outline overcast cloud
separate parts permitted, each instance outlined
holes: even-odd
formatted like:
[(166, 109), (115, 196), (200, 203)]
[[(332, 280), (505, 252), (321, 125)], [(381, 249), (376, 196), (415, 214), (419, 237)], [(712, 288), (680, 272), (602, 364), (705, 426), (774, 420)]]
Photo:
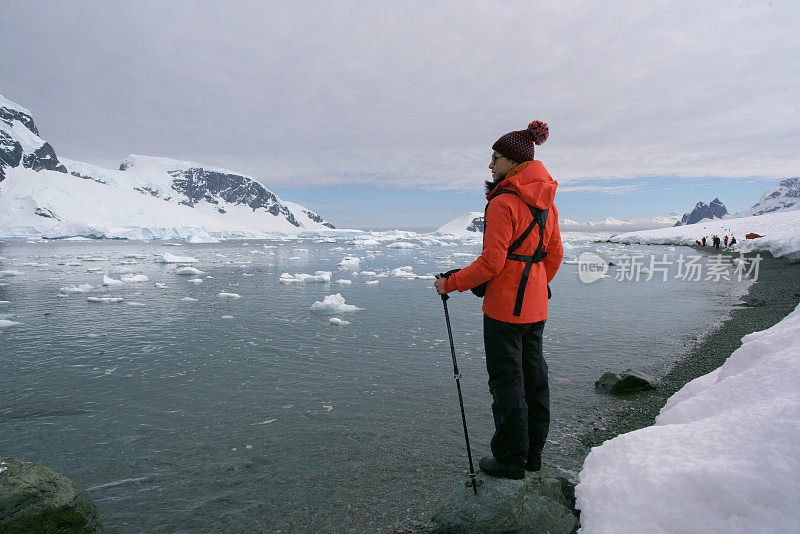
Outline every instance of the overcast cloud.
[(130, 152), (210, 163), (252, 174), (268, 185), (294, 187), (339, 184), (376, 184), (394, 188), (480, 189), (493, 141), (537, 118), (550, 123), (551, 138), (536, 152), (563, 186), (580, 187), (581, 178), (617, 179), (653, 176), (774, 177), (798, 175), (800, 135), (800, 3), (792, 1), (755, 2), (351, 2), (76, 2), (0, 1), (0, 93), (32, 110), (42, 133), (66, 157), (115, 167)]

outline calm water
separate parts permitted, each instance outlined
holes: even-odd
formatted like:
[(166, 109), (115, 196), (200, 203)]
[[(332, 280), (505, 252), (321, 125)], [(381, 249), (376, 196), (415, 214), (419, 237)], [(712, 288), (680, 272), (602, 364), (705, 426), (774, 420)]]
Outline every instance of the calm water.
[[(0, 241), (0, 269), (20, 272), (0, 281), (0, 318), (22, 323), (0, 330), (0, 456), (44, 463), (88, 489), (109, 532), (286, 531), (372, 531), (430, 513), (466, 470), (466, 457), (442, 305), (429, 280), (395, 277), (391, 270), (408, 265), (420, 276), (467, 264), (480, 250), (474, 245), (406, 249), (298, 240), (282, 242), (252, 241), (177, 246), (121, 241), (67, 242)], [(574, 478), (587, 452), (575, 439), (616, 401), (594, 392), (593, 383), (603, 371), (632, 367), (661, 375), (688, 344), (717, 325), (747, 287), (741, 282), (619, 282), (612, 277), (589, 285), (579, 282), (576, 265), (564, 265), (555, 280), (544, 344), (550, 371), (553, 421), (544, 463)], [(493, 426), (482, 345), (480, 300), (468, 293), (453, 296), (449, 303), (474, 454), (486, 455)], [(565, 256), (591, 250), (610, 260), (623, 253), (692, 254), (692, 250), (668, 247), (630, 247), (574, 241)], [(110, 268), (122, 264), (150, 280), (59, 296), (61, 288), (87, 283), (98, 286)], [(198, 258), (200, 285), (174, 273), (178, 265), (155, 262), (164, 252)], [(310, 312), (311, 304), (337, 292), (361, 311), (329, 315)], [(279, 284), (280, 273), (308, 273), (333, 271), (330, 284)], [(345, 255), (362, 258), (357, 271), (375, 271), (378, 277), (338, 268)], [(111, 304), (88, 303), (90, 296), (121, 296), (125, 302)], [(219, 292), (238, 293), (241, 299), (221, 299)], [(351, 322), (333, 326), (330, 316)]]

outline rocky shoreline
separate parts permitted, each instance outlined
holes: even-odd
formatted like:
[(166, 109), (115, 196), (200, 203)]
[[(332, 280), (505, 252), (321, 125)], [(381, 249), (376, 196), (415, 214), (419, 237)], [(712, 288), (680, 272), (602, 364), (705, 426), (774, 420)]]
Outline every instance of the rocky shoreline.
[[(741, 344), (741, 338), (750, 333), (766, 329), (779, 322), (795, 309), (800, 301), (800, 263), (773, 257), (769, 252), (762, 252), (758, 278), (750, 287), (748, 292), (743, 298), (744, 303), (732, 310), (730, 317), (715, 330), (701, 339), (674, 366), (660, 381), (658, 389), (631, 394), (623, 397), (623, 403), (598, 422), (593, 429), (580, 438), (582, 443), (588, 447), (594, 447), (618, 435), (652, 425), (667, 399), (689, 382), (720, 367)], [(711, 254), (719, 253), (712, 247), (697, 247), (698, 251)]]

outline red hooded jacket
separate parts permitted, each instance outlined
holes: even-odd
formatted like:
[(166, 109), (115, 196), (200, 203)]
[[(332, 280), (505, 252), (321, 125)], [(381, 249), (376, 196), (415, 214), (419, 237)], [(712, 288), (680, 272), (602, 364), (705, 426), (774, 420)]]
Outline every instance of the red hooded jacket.
[[(547, 285), (554, 277), (563, 259), (563, 250), (558, 222), (558, 212), (553, 202), (557, 185), (540, 161), (529, 161), (521, 164), (510, 171), (494, 190), (509, 189), (518, 194), (500, 194), (490, 200), (486, 212), (482, 253), (473, 263), (450, 276), (445, 282), (444, 289), (448, 292), (456, 290), (463, 292), (488, 281), (483, 306), (484, 313), (493, 319), (513, 323), (531, 323), (547, 319)], [(520, 317), (513, 316), (517, 292), (525, 263), (506, 258), (509, 245), (523, 233), (532, 221), (532, 214), (526, 204), (549, 211), (545, 227), (544, 244), (547, 254), (542, 262), (533, 264), (526, 288)], [(538, 224), (514, 253), (524, 255), (532, 255), (539, 244), (540, 232)]]

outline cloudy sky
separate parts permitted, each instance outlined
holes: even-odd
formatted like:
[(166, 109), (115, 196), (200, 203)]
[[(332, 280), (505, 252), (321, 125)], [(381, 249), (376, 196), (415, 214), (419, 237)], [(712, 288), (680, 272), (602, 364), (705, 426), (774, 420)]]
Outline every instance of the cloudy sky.
[(491, 144), (501, 135), (537, 119), (549, 122), (551, 135), (536, 153), (560, 184), (557, 202), (561, 216), (580, 221), (665, 215), (719, 197), (731, 211), (745, 209), (780, 178), (800, 175), (800, 1), (499, 2), (406, 2), (65, 1), (0, 0), (0, 94), (32, 110), (42, 135), (65, 157), (115, 167), (130, 153), (163, 156), (217, 165), (250, 174), (286, 199), (301, 202), (340, 226), (432, 228), (465, 212), (483, 209), (482, 181), (487, 178)]

